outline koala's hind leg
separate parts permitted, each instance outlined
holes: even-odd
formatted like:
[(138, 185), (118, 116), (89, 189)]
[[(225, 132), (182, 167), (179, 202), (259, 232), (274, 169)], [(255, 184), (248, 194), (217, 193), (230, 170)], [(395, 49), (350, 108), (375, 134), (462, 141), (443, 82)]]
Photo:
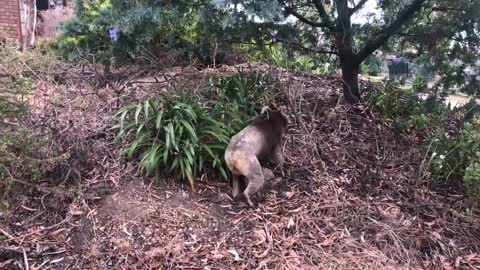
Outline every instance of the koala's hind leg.
[(242, 175), (233, 175), (233, 193), (232, 195), (235, 200), (245, 189), (246, 187), (247, 186), (245, 177)]
[(243, 193), (250, 207), (254, 207), (254, 205), (252, 201), (251, 200), (250, 196), (256, 193), (261, 188), (265, 181), (262, 168), (257, 158), (255, 157), (254, 157), (249, 160), (249, 168), (248, 173), (247, 171), (245, 175), (248, 179), (248, 185), (244, 191)]
[(233, 194), (232, 194), (234, 199), (238, 197), (238, 196), (241, 192), (240, 187), (240, 176), (236, 175), (233, 175)]
[(276, 165), (275, 166), (281, 170), (282, 176), (285, 176), (284, 173), (283, 167), (284, 161), (283, 153), (281, 144), (278, 144), (273, 150), (270, 157), (270, 162), (271, 162)]

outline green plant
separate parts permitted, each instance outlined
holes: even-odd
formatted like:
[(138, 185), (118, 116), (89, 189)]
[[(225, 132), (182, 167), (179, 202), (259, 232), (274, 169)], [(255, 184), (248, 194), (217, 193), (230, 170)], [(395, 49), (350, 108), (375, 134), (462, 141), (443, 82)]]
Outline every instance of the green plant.
[(401, 131), (407, 130), (428, 131), (433, 132), (438, 126), (440, 120), (444, 115), (449, 113), (448, 109), (433, 95), (424, 101), (419, 98), (411, 89), (402, 89), (398, 86), (398, 82), (391, 81), (387, 81), (385, 88), (370, 96), (367, 103), (369, 107), (380, 112), (383, 117), (393, 122), (394, 127)]
[[(215, 80), (214, 79), (210, 79), (209, 83), (202, 89), (200, 94), (206, 102), (211, 102), (213, 96), (215, 99), (215, 104), (211, 106), (219, 106), (229, 108), (233, 108), (238, 111), (241, 111), (248, 115), (254, 115), (258, 110), (259, 104), (275, 107), (279, 107), (279, 102), (281, 101), (280, 90), (282, 86), (279, 81), (268, 73), (264, 72), (257, 72), (245, 73), (241, 71), (230, 77), (222, 77)], [(228, 104), (231, 106), (224, 106)]]
[(412, 83), (412, 87), (413, 91), (418, 92), (424, 92), (427, 88), (427, 83), (426, 79), (422, 76), (418, 74), (416, 74)]
[(464, 182), (466, 190), (470, 197), (477, 200), (480, 200), (480, 162), (476, 161), (478, 162), (473, 162), (465, 169)]
[(2, 122), (7, 118), (17, 118), (21, 116), (25, 112), (26, 108), (26, 103), (25, 96), (29, 94), (34, 89), (34, 85), (32, 81), (28, 78), (24, 77), (20, 75), (13, 75), (4, 78), (0, 78), (0, 122)]
[(220, 78), (216, 81), (212, 80), (205, 88), (196, 95), (189, 95), (184, 91), (180, 91), (176, 94), (165, 95), (159, 98), (145, 101), (139, 104), (123, 106), (116, 114), (118, 134), (117, 138), (125, 138), (130, 142), (124, 150), (129, 157), (137, 157), (139, 161), (139, 168), (149, 174), (153, 173), (158, 177), (161, 171), (170, 172), (177, 172), (182, 179), (187, 179), (193, 190), (194, 180), (197, 175), (208, 167), (214, 168), (222, 177), (227, 178), (223, 155), (230, 138), (250, 121), (250, 116), (261, 107), (261, 102), (266, 102), (276, 99), (279, 89), (272, 86), (279, 84), (269, 76), (261, 73), (244, 74), (240, 73), (232, 77)]
[(234, 32), (223, 28), (222, 23), (225, 14), (217, 9), (208, 1), (201, 1), (192, 5), (190, 1), (159, 1), (153, 0), (139, 1), (117, 0), (75, 0), (74, 11), (74, 17), (65, 23), (63, 27), (63, 32), (58, 38), (54, 46), (66, 59), (104, 65), (105, 72), (109, 72), (111, 65), (121, 65), (133, 61), (155, 63), (176, 64), (180, 61), (186, 63), (207, 65), (224, 63), (231, 58), (231, 42), (240, 38)]
[[(226, 128), (212, 116), (208, 115), (204, 107), (192, 97), (188, 96), (184, 91), (177, 95), (169, 95), (132, 106), (125, 106), (118, 111), (120, 136), (133, 132), (135, 133), (133, 142), (126, 148), (126, 152), (130, 158), (136, 153), (140, 153), (140, 168), (150, 174), (154, 172), (157, 176), (161, 168), (171, 171), (178, 170), (182, 178), (187, 178), (192, 187), (196, 173), (202, 170), (205, 159), (211, 158), (213, 167), (219, 168), (220, 172), (225, 176), (225, 171), (220, 165), (220, 156), (214, 154), (212, 148), (216, 148), (220, 144), (225, 144), (228, 140)], [(205, 157), (204, 152), (210, 155)]]
[(360, 71), (360, 74), (367, 75), (369, 74), (369, 66), (367, 64), (363, 63), (361, 63), (359, 67)]
[(1, 195), (4, 196), (11, 192), (14, 187), (14, 182), (18, 180), (30, 183), (37, 183), (40, 179), (44, 172), (45, 168), (41, 158), (47, 141), (43, 138), (39, 138), (31, 129), (12, 127), (0, 129), (0, 185)]
[(473, 198), (480, 199), (480, 178), (478, 178), (480, 172), (478, 165), (480, 162), (480, 130), (477, 122), (480, 117), (477, 117), (473, 123), (465, 123), (463, 129), (458, 136), (450, 136), (443, 134), (435, 138), (432, 144), (430, 158), (428, 164), (429, 169), (432, 174), (432, 179), (437, 182), (441, 180), (453, 182), (463, 180), (467, 193)]
[[(384, 64), (382, 59), (379, 57), (372, 55), (371, 55), (361, 64), (360, 68), (360, 72), (363, 74), (367, 74), (371, 75), (376, 76), (383, 72), (383, 68)], [(362, 65), (363, 63), (366, 67), (363, 73), (362, 70)]]

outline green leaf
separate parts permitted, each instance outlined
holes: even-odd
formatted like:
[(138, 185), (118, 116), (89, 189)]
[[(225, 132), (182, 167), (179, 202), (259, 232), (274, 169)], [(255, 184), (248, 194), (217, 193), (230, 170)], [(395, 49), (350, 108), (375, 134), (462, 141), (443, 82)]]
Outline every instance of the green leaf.
[(149, 101), (147, 99), (144, 103), (144, 110), (145, 120), (148, 120), (150, 105)]
[(159, 111), (157, 114), (156, 121), (156, 128), (159, 129), (160, 129), (162, 123), (163, 115), (163, 111)]
[(142, 109), (143, 108), (139, 105), (138, 105), (136, 110), (135, 113), (135, 124), (138, 125), (139, 121), (139, 116)]
[(177, 143), (175, 134), (174, 127), (172, 122), (171, 122), (167, 125), (166, 129), (168, 133), (170, 136), (170, 142), (173, 147), (178, 151), (178, 143)]
[(192, 127), (190, 123), (189, 124), (186, 120), (180, 119), (182, 120), (179, 120), (181, 124), (185, 127), (191, 136), (195, 143), (196, 142), (198, 141), (198, 138), (196, 133), (193, 127)]
[(140, 136), (139, 135), (142, 131), (145, 125), (145, 123), (144, 123), (140, 124), (140, 125), (137, 129), (136, 136)]
[(215, 158), (215, 154), (214, 156), (213, 152), (210, 147), (206, 145), (202, 145), (202, 148), (205, 149), (212, 158)]
[(227, 143), (229, 142), (229, 138), (225, 135), (213, 132), (214, 131), (205, 131), (205, 133), (210, 135), (211, 136), (215, 138), (219, 141), (222, 142)]
[(124, 124), (126, 116), (129, 111), (127, 110), (126, 110), (122, 112), (120, 119), (120, 128), (123, 129)]
[(165, 146), (167, 149), (168, 150), (170, 148), (171, 144), (171, 136), (169, 135), (169, 131), (167, 127), (164, 127), (165, 135)]
[(152, 164), (153, 167), (158, 161), (160, 157), (159, 153), (161, 149), (162, 145), (158, 144), (154, 144), (151, 150), (151, 153), (150, 157), (149, 164)]
[(164, 149), (163, 156), (163, 162), (164, 166), (166, 166), (168, 162), (168, 160), (169, 148), (165, 147)]
[(181, 157), (178, 159), (179, 161), (180, 168), (181, 172), (181, 176), (183, 180), (185, 177), (185, 168), (184, 161)]
[(190, 152), (188, 149), (182, 149), (184, 150), (183, 152), (187, 158), (189, 163), (189, 164), (193, 164), (194, 163), (192, 154)]
[(172, 171), (178, 166), (179, 160), (179, 156), (175, 157), (175, 158), (172, 163), (169, 170)]
[(219, 170), (221, 175), (224, 179), (228, 179), (227, 173), (226, 172), (224, 168), (223, 167), (219, 167), (218, 170)]
[(146, 134), (141, 134), (140, 136), (135, 139), (129, 147), (128, 150), (128, 157), (131, 157), (137, 148), (143, 141), (144, 137), (145, 139)]

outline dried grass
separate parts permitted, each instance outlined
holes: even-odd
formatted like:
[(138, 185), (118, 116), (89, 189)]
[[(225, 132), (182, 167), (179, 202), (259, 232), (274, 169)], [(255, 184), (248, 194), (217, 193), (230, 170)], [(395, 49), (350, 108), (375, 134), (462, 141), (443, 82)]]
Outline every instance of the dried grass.
[(60, 30), (62, 23), (73, 15), (73, 10), (69, 7), (58, 6), (53, 8), (45, 10), (40, 12), (41, 19), (38, 20), (36, 26), (36, 36), (41, 39), (55, 38), (58, 34)]

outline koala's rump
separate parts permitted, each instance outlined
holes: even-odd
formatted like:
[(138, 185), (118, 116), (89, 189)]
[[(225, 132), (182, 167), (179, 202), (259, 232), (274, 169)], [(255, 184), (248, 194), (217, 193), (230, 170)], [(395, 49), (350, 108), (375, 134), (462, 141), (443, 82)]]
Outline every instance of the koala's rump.
[(253, 127), (248, 127), (233, 136), (225, 152), (225, 160), (231, 172), (235, 174), (243, 174), (250, 171), (250, 166), (253, 164), (258, 163), (258, 159), (269, 150), (264, 148), (267, 144), (263, 135), (263, 134)]

